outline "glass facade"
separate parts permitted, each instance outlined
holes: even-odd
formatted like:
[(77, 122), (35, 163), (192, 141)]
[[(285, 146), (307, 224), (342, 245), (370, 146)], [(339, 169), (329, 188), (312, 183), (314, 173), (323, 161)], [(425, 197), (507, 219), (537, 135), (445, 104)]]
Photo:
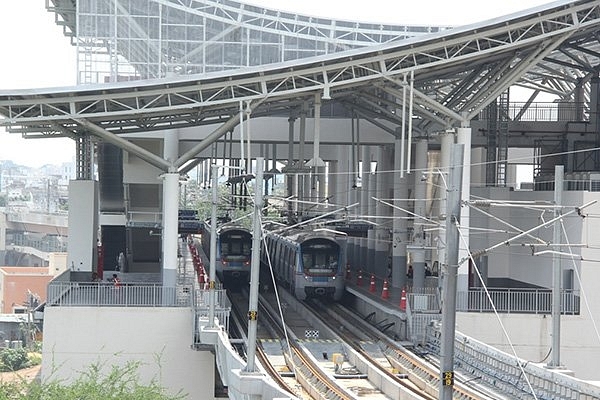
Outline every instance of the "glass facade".
[(413, 36), (442, 30), (445, 28), (417, 26), (397, 26), (334, 20), (273, 10), (228, 0), (191, 0), (184, 2), (173, 0), (78, 0), (75, 10), (62, 0), (53, 0), (51, 8), (66, 25), (65, 32), (71, 31), (78, 50), (78, 84), (91, 84), (143, 79), (151, 79), (228, 70), (280, 62), (333, 53), (354, 48), (404, 39)]

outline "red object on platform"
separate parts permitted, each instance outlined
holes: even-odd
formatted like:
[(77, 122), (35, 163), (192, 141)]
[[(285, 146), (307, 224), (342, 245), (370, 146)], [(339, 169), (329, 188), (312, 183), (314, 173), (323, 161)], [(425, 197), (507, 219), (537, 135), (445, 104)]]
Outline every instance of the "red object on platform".
[(382, 299), (386, 299), (385, 300), (389, 299), (389, 291), (388, 282), (386, 278), (383, 283), (382, 296), (381, 294)]
[(406, 310), (406, 292), (405, 288), (403, 288), (401, 293), (400, 304), (400, 309), (404, 311)]
[(349, 262), (346, 266), (346, 280), (349, 281), (351, 280), (351, 270)]
[(374, 274), (371, 274), (370, 285), (369, 291), (371, 292), (375, 292), (376, 291), (376, 287), (375, 278)]
[(357, 286), (359, 286), (359, 288), (362, 284), (362, 272), (363, 271), (359, 270), (357, 278)]

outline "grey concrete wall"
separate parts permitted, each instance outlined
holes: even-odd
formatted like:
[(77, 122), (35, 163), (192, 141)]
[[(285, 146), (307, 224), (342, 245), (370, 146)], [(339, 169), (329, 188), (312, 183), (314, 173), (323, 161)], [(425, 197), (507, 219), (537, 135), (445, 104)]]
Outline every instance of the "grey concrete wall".
[(42, 380), (63, 379), (69, 381), (75, 378), (91, 364), (99, 362), (108, 365), (123, 365), (130, 360), (141, 362), (140, 375), (142, 383), (155, 379), (172, 393), (182, 391), (189, 394), (188, 400), (205, 400), (214, 398), (215, 363), (213, 355), (207, 351), (197, 351), (190, 348), (193, 342), (192, 313), (189, 308), (118, 308), (68, 307), (46, 307), (44, 319), (44, 332), (42, 372)]

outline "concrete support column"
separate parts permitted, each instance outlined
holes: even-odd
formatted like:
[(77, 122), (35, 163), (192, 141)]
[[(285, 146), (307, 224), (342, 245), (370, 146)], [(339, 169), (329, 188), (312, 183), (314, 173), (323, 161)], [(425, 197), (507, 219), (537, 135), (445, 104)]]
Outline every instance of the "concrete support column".
[[(445, 225), (447, 210), (448, 181), (449, 175), (451, 154), (455, 138), (455, 134), (451, 132), (443, 132), (439, 137), (441, 146), (440, 157), (440, 164), (438, 173), (436, 177), (440, 190), (439, 192), (443, 194), (439, 203), (439, 208), (438, 219), (441, 228), (438, 232), (438, 239), (437, 243), (438, 255), (438, 270), (440, 271), (445, 268), (447, 257), (447, 245)], [(438, 286), (441, 287), (441, 281), (444, 277), (440, 272)]]
[[(380, 168), (379, 164), (380, 154), (380, 148), (372, 146), (370, 156), (369, 154), (367, 187), (368, 193), (368, 210), (369, 220), (375, 222), (375, 220), (371, 217), (377, 215), (377, 202), (372, 198), (377, 196), (377, 190), (379, 178), (380, 178), (378, 172)], [(377, 235), (377, 229), (375, 226), (368, 231), (367, 253), (368, 261), (371, 265), (371, 271), (380, 277), (386, 274), (385, 271), (386, 265), (381, 265), (377, 263), (376, 255)]]
[(69, 183), (69, 209), (68, 213), (69, 227), (69, 233), (67, 263), (67, 267), (74, 271), (83, 271), (90, 272), (96, 270), (97, 255), (98, 209), (98, 182), (91, 180), (71, 180)]
[(178, 214), (179, 173), (175, 172), (170, 172), (163, 175), (163, 209), (162, 232), (162, 282), (164, 287), (174, 287), (176, 284), (177, 258)]
[[(310, 193), (310, 178), (307, 173), (303, 172), (296, 176), (298, 181), (297, 190), (298, 190), (297, 199), (300, 201), (297, 206), (299, 218), (304, 218), (304, 210), (308, 207), (300, 202), (307, 200)], [(307, 105), (305, 101), (302, 107), (300, 115), (299, 140), (298, 167), (302, 171), (304, 171), (305, 161), (305, 150), (306, 128)]]
[[(468, 289), (468, 275), (469, 271), (468, 266), (469, 237), (470, 217), (470, 208), (464, 205), (461, 209), (461, 218), (460, 220), (461, 226), (460, 230), (463, 234), (459, 242), (459, 261), (466, 260), (458, 267), (457, 290), (466, 292)], [(457, 130), (457, 143), (464, 145), (463, 173), (461, 195), (461, 201), (468, 201), (470, 197), (471, 167), (471, 138), (472, 130), (466, 123)]]
[(422, 173), (426, 172), (428, 161), (428, 152), (427, 154), (428, 144), (427, 139), (421, 138), (416, 140), (415, 151), (415, 161), (414, 174), (415, 190), (414, 211), (415, 217), (413, 225), (413, 238), (411, 256), (412, 254), (413, 280), (413, 291), (418, 291), (425, 287), (425, 247), (427, 244), (427, 239), (428, 235), (425, 231), (425, 221), (422, 217), (427, 217), (426, 212), (426, 195), (427, 185), (426, 181), (422, 179)]
[[(376, 230), (375, 253), (375, 262), (378, 267), (378, 274), (385, 277), (391, 276), (390, 231), (391, 225), (389, 217), (392, 213), (392, 209), (380, 201), (375, 203), (375, 215), (378, 217), (376, 221), (377, 225)], [(393, 152), (391, 146), (381, 146), (379, 152), (377, 170), (377, 180), (376, 197), (388, 203), (393, 196), (392, 191), (392, 173), (390, 172), (393, 168)]]
[(401, 140), (396, 138), (394, 146), (394, 171), (393, 178), (394, 204), (397, 208), (393, 208), (392, 250), (392, 286), (400, 288), (406, 286), (407, 261), (408, 225), (407, 214), (403, 210), (408, 210), (408, 184), (406, 175), (402, 177), (400, 173), (401, 165), (401, 159), (400, 155), (402, 147)]
[[(179, 201), (179, 175), (176, 170), (171, 170), (163, 176), (163, 186), (162, 241), (162, 255), (161, 262), (162, 278), (163, 286), (168, 287), (173, 287), (176, 285), (177, 257), (178, 217)], [(172, 163), (178, 158), (179, 152), (179, 136), (177, 130), (168, 130), (164, 132), (163, 157)]]
[[(361, 157), (362, 162), (361, 167), (361, 179), (360, 202), (360, 218), (364, 218), (364, 216), (369, 215), (369, 206), (370, 202), (369, 189), (370, 167), (370, 150), (369, 146), (363, 146)], [(372, 261), (368, 263), (368, 258), (369, 238), (360, 238), (360, 258), (363, 271), (367, 271), (371, 272)]]

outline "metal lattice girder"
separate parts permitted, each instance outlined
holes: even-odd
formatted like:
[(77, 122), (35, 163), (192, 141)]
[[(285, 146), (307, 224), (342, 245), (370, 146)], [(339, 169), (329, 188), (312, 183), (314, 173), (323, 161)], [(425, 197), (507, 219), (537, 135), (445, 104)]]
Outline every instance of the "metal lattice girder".
[[(523, 78), (537, 80), (535, 74), (545, 62), (567, 57), (561, 51), (573, 44), (587, 48), (586, 64), (599, 65), (600, 59), (590, 54), (598, 45), (596, 34), (600, 26), (600, 0), (561, 3), (535, 9), (530, 14), (522, 13), (489, 22), (387, 44), (349, 51), (332, 55), (229, 72), (182, 77), (175, 79), (129, 82), (98, 87), (26, 92), (22, 91), (0, 94), (0, 113), (8, 117), (0, 123), (22, 133), (57, 131), (56, 125), (73, 132), (81, 129), (74, 119), (86, 119), (114, 134), (224, 122), (238, 112), (240, 102), (252, 104), (253, 116), (276, 114), (298, 105), (302, 98), (312, 99), (315, 92), (328, 91), (334, 101), (365, 91), (371, 91), (376, 84), (399, 86), (404, 75), (414, 70), (415, 89), (458, 114), (466, 112), (473, 116), (507, 87)], [(461, 96), (446, 100), (449, 94), (459, 92)], [(467, 84), (471, 90), (455, 90)], [(501, 65), (499, 75), (492, 73)], [(472, 71), (479, 71), (473, 78)], [(425, 101), (422, 106), (430, 109)]]

